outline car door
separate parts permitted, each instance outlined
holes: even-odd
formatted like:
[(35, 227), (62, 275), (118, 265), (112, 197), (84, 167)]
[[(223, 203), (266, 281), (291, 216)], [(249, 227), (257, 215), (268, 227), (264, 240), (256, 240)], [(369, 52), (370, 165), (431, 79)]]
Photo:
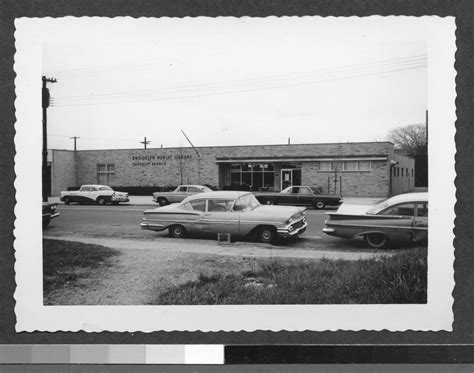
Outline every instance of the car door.
[(93, 201), (96, 201), (99, 196), (100, 193), (97, 187), (93, 186), (91, 186), (88, 194), (88, 198)]
[(413, 222), (413, 241), (418, 242), (427, 240), (428, 232), (428, 201), (422, 202), (416, 202), (416, 215)]
[(223, 199), (211, 199), (213, 198), (207, 200), (207, 207), (205, 212), (202, 217), (202, 221), (205, 232), (209, 234), (228, 233), (234, 236), (239, 234), (239, 214), (237, 211), (233, 211), (233, 207), (235, 200), (222, 198)]
[(80, 189), (71, 201), (77, 202), (80, 203), (89, 203), (91, 202), (90, 195), (91, 187), (87, 186), (82, 186)]
[(299, 187), (291, 187), (288, 191), (287, 193), (281, 193), (280, 199), (279, 203), (291, 205), (293, 205), (297, 204), (298, 199)]
[(297, 203), (299, 204), (297, 205), (312, 205), (312, 201), (314, 197), (314, 195), (312, 191), (309, 187), (300, 187), (299, 190)]
[(369, 224), (374, 227), (374, 231), (378, 231), (386, 234), (390, 240), (397, 241), (407, 241), (409, 242), (413, 240), (413, 224), (415, 217), (415, 202), (410, 202), (408, 203), (402, 203), (391, 206), (385, 209), (378, 214), (382, 218), (377, 220), (371, 220)]
[(174, 193), (170, 193), (170, 203), (173, 203), (180, 202), (188, 196), (187, 191), (187, 187), (185, 186), (179, 186)]

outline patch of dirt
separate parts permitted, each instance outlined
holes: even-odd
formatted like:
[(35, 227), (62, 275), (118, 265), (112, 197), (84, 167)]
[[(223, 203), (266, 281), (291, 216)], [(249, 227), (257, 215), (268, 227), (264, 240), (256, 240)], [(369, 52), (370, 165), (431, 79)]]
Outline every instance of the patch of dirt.
[(224, 257), (211, 255), (153, 250), (148, 248), (139, 250), (121, 250), (121, 255), (113, 258), (110, 266), (91, 271), (87, 277), (50, 292), (45, 298), (45, 304), (52, 305), (139, 305), (154, 304), (160, 293), (183, 283), (196, 280), (200, 274), (211, 275), (217, 273), (231, 274), (255, 268), (256, 258), (232, 257)]

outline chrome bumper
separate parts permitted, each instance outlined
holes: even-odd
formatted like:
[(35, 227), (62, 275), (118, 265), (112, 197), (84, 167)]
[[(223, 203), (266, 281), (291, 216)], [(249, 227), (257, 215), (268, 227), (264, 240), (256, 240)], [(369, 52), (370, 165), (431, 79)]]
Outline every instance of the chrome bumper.
[(161, 224), (149, 223), (145, 221), (144, 221), (140, 223), (140, 227), (143, 229), (150, 230), (158, 231), (162, 231), (166, 229), (166, 226), (165, 226)]
[(291, 225), (287, 226), (288, 227), (278, 229), (277, 232), (280, 237), (292, 237), (299, 234), (304, 232), (306, 230), (307, 224), (306, 220), (304, 220), (302, 225), (298, 228), (291, 230), (290, 229)]
[(322, 229), (323, 232), (329, 235), (333, 235), (335, 233), (335, 229), (333, 228), (326, 227)]

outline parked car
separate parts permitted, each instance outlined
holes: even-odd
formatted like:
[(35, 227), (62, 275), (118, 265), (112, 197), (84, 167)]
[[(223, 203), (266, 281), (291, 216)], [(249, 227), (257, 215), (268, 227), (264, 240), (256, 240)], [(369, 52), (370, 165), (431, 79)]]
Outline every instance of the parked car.
[(153, 193), (153, 201), (163, 206), (173, 203), (177, 203), (192, 195), (199, 193), (209, 192), (213, 191), (211, 189), (205, 186), (199, 185), (180, 185), (174, 190), (170, 192), (157, 192)]
[(61, 215), (60, 214), (56, 209), (57, 205), (57, 204), (53, 203), (43, 202), (42, 205), (42, 223), (43, 227), (44, 227), (48, 226), (51, 220)]
[[(395, 244), (415, 242), (423, 242), (427, 240), (428, 230), (428, 193), (408, 193), (395, 196), (384, 201), (372, 207), (367, 207), (365, 212), (351, 212), (349, 208), (329, 214), (329, 218), (325, 222), (326, 227), (322, 230), (328, 235), (347, 238), (363, 237), (368, 246), (375, 249), (381, 249), (386, 247), (391, 244)], [(360, 211), (360, 206), (355, 207)]]
[(187, 234), (196, 234), (200, 233), (211, 234), (228, 233), (232, 239), (250, 237), (255, 236), (260, 242), (271, 243), (278, 237), (293, 237), (304, 232), (307, 225), (304, 208), (285, 206), (267, 206), (261, 205), (252, 193), (239, 191), (217, 191), (198, 194), (188, 197), (178, 204), (174, 204), (145, 211), (141, 225), (143, 229), (158, 231), (169, 230), (170, 236), (177, 238), (183, 237)]
[(64, 202), (67, 205), (74, 202), (79, 203), (96, 203), (100, 205), (104, 205), (108, 203), (117, 205), (121, 202), (129, 202), (128, 193), (114, 191), (110, 186), (102, 185), (82, 185), (78, 191), (65, 191), (61, 192), (60, 196), (60, 200)]
[(308, 186), (290, 186), (279, 192), (256, 192), (255, 195), (258, 200), (263, 204), (272, 205), (277, 204), (310, 206), (321, 210), (327, 206), (338, 206), (343, 203), (343, 199), (341, 196), (333, 195), (321, 194), (315, 189)]

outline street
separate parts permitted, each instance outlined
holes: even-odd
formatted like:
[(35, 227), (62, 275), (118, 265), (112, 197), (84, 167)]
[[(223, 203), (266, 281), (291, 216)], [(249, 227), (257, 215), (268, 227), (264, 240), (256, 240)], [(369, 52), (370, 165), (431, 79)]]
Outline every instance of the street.
[[(169, 238), (167, 230), (162, 232), (155, 232), (141, 229), (139, 225), (141, 221), (144, 210), (154, 208), (154, 206), (134, 206), (130, 205), (108, 206), (84, 205), (57, 205), (61, 216), (51, 222), (50, 226), (44, 230), (44, 235), (48, 237), (61, 237), (70, 239), (74, 237), (88, 237), (118, 239), (130, 239), (140, 241), (157, 241), (175, 243), (180, 240)], [(374, 251), (367, 248), (362, 239), (347, 240), (328, 236), (321, 231), (324, 226), (324, 222), (330, 210), (306, 210), (308, 226), (306, 232), (296, 239), (283, 240), (274, 245), (280, 248), (302, 248), (310, 250), (325, 250), (347, 252)], [(184, 239), (186, 244), (193, 242), (201, 244), (215, 242), (215, 237), (188, 237)]]

